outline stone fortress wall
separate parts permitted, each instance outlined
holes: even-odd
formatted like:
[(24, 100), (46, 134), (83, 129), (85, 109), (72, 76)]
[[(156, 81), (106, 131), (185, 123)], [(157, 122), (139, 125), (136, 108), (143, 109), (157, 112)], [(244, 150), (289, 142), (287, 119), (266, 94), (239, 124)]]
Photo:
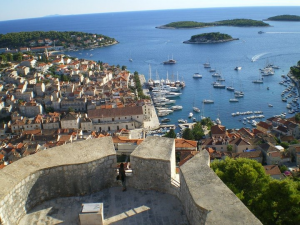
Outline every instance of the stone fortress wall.
[[(46, 150), (13, 163), (0, 171), (0, 221), (4, 224), (16, 224), (30, 210), (44, 201), (60, 197), (86, 195), (111, 187), (119, 185), (115, 180), (116, 174), (116, 154), (111, 137), (102, 138), (78, 142)], [(182, 166), (179, 174), (180, 184), (176, 182), (175, 149), (175, 144), (173, 139), (154, 137), (147, 137), (145, 141), (140, 145), (136, 149), (131, 155), (132, 176), (128, 177), (127, 186), (139, 189), (151, 189), (177, 196), (183, 205), (190, 224), (262, 224), (226, 186), (209, 167), (209, 154), (205, 151), (201, 152)]]

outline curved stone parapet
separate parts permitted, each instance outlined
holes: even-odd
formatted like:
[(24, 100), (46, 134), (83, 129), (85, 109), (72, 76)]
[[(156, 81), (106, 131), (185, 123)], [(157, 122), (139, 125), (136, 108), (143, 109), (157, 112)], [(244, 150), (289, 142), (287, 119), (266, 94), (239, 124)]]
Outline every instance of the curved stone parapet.
[(104, 138), (84, 141), (61, 146), (43, 151), (15, 162), (0, 171), (0, 181), (1, 185), (0, 194), (0, 221), (4, 224), (17, 224), (19, 219), (35, 206), (41, 204), (43, 201), (59, 197), (84, 195), (99, 191), (103, 189), (114, 185), (115, 179), (115, 175), (116, 155), (112, 140), (109, 136)]

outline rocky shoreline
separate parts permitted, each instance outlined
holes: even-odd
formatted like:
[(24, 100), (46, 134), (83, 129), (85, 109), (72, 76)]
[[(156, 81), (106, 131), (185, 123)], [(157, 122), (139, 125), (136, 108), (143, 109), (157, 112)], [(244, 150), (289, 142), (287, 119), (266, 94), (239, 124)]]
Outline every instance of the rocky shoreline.
[(239, 40), (239, 38), (234, 38), (230, 39), (224, 40), (210, 41), (210, 40), (203, 42), (204, 41), (200, 42), (187, 40), (188, 41), (183, 41), (183, 43), (188, 44), (208, 44), (223, 43), (228, 42), (236, 40)]

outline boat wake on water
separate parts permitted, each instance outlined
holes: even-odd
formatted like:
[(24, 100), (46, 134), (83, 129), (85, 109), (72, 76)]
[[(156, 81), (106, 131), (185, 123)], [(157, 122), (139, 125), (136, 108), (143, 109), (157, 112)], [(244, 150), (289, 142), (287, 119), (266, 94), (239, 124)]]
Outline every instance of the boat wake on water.
[(277, 34), (300, 34), (300, 32), (266, 32), (264, 33)]
[(251, 61), (254, 62), (256, 61), (263, 56), (270, 53), (266, 52), (265, 53), (261, 53), (256, 55), (251, 58)]

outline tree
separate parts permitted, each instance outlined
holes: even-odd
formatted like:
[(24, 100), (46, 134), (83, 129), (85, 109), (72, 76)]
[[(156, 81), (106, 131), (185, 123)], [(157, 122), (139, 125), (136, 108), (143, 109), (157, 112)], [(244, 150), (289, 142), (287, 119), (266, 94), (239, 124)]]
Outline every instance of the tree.
[(194, 140), (195, 139), (191, 129), (189, 128), (185, 128), (187, 129), (184, 129), (182, 136), (182, 138), (189, 140)]
[(228, 152), (232, 152), (233, 150), (233, 146), (229, 144), (228, 146), (227, 144), (227, 150)]
[(285, 142), (281, 142), (280, 144), (282, 147), (286, 149), (289, 148), (289, 143)]
[(300, 224), (300, 191), (299, 193), (300, 186), (299, 182), (287, 178), (287, 179), (280, 181), (270, 178), (265, 172), (261, 164), (253, 160), (243, 158), (233, 159), (227, 158), (222, 161), (216, 161), (211, 164), (211, 167), (222, 180), (263, 224), (271, 225), (278, 224)]
[(202, 139), (203, 135), (204, 137), (204, 132), (202, 128), (202, 126), (200, 122), (197, 122), (194, 126), (192, 130), (192, 134), (193, 134), (195, 140), (199, 140)]
[(75, 112), (74, 108), (70, 107), (68, 108), (68, 112)]
[[(300, 113), (297, 113), (295, 116), (295, 120), (296, 122), (300, 122)], [(299, 60), (299, 62), (300, 62), (300, 61)]]
[(253, 201), (257, 199), (261, 195), (262, 190), (266, 189), (267, 184), (270, 178), (266, 174), (261, 164), (254, 160), (250, 160), (245, 158), (241, 158), (235, 159), (227, 158), (222, 161), (216, 161), (211, 164), (211, 167), (220, 178), (237, 196), (250, 210), (253, 206)]
[(279, 168), (281, 172), (282, 173), (288, 170), (288, 168), (284, 165), (280, 166)]
[(271, 180), (268, 184), (267, 188), (260, 196), (257, 200), (255, 206), (252, 210), (256, 216), (260, 219), (263, 224), (300, 224), (300, 210), (299, 203), (300, 205), (299, 182), (294, 181), (290, 179), (286, 179), (281, 181), (275, 180)]
[(127, 69), (127, 68), (124, 64), (121, 69), (122, 69), (122, 71)]
[(54, 108), (52, 107), (47, 107), (45, 110), (46, 113), (52, 112), (53, 113), (54, 112)]
[(174, 130), (175, 129), (170, 129), (170, 131), (165, 134), (164, 137), (172, 138), (176, 138), (176, 134)]

